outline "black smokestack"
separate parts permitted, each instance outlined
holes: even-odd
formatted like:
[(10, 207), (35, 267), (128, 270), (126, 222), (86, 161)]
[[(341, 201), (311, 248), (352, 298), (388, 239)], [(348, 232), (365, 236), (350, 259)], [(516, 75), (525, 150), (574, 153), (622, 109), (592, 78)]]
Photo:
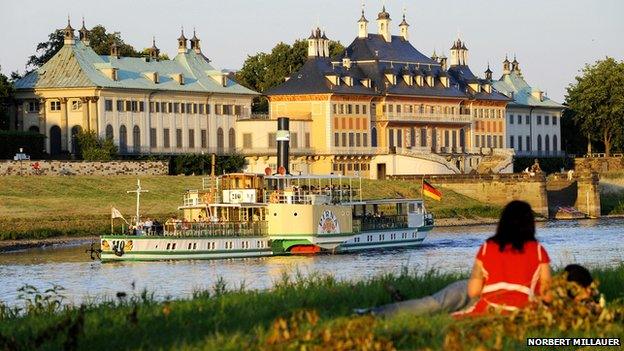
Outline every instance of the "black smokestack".
[(276, 134), (277, 146), (277, 160), (278, 172), (279, 174), (282, 166), (286, 174), (290, 174), (289, 169), (289, 146), (290, 142), (289, 123), (289, 118), (285, 117), (280, 117), (277, 119), (278, 125), (278, 129)]

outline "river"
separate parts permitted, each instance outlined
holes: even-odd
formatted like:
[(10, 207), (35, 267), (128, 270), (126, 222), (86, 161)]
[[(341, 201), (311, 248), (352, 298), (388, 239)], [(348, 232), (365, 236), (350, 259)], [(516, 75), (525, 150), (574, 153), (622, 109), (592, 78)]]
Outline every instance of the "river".
[[(85, 252), (86, 246), (82, 245), (36, 249), (0, 254), (0, 301), (10, 305), (20, 304), (18, 289), (27, 283), (43, 290), (55, 283), (65, 288), (66, 303), (78, 304), (84, 301), (97, 301), (103, 298), (113, 298), (118, 291), (138, 294), (143, 288), (153, 293), (158, 299), (191, 297), (193, 291), (212, 287), (220, 276), (226, 281), (229, 288), (237, 288), (243, 284), (247, 288), (260, 289), (269, 288), (285, 274), (291, 275), (312, 273), (331, 274), (340, 279), (358, 280), (385, 273), (399, 273), (405, 266), (412, 271), (423, 272), (434, 269), (444, 272), (468, 272), (479, 245), (494, 232), (495, 226), (481, 226), (434, 229), (421, 247), (407, 249), (385, 250), (351, 254), (333, 255), (280, 257), (203, 261), (102, 263), (91, 261)], [(624, 219), (604, 219), (592, 221), (566, 221), (538, 223), (538, 238), (548, 250), (554, 267), (562, 267), (570, 263), (578, 263), (593, 267), (615, 266), (624, 262)]]

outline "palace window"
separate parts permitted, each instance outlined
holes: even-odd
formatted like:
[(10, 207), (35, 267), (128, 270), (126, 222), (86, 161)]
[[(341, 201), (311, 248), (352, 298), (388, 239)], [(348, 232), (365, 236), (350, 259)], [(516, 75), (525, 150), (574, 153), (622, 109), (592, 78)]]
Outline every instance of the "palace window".
[(290, 148), (295, 149), (299, 148), (298, 147), (298, 137), (297, 133), (293, 132), (292, 132), (290, 136)]
[(185, 112), (186, 114), (186, 105), (183, 103), (179, 104), (181, 105), (180, 108), (180, 112), (184, 114)]
[(552, 123), (553, 125), (557, 125), (557, 118), (556, 116), (552, 116)]
[(276, 133), (268, 133), (268, 147), (271, 148), (275, 148), (276, 146)]
[(199, 104), (198, 107), (198, 113), (203, 115), (204, 113), (205, 105), (203, 104)]
[(198, 104), (193, 104), (193, 114), (197, 114), (198, 112)]
[(399, 129), (397, 131), (397, 145), (398, 147), (402, 147), (403, 146), (402, 143), (403, 140), (402, 135), (402, 131), (403, 130)]
[(368, 147), (368, 135), (367, 133), (363, 133), (362, 135), (363, 147)]
[(80, 111), (82, 108), (82, 102), (79, 100), (73, 100), (72, 103), (72, 111)]
[(542, 117), (538, 115), (537, 118), (537, 123), (535, 124), (540, 125), (542, 124)]
[(544, 115), (544, 119), (545, 125), (549, 125), (550, 123), (550, 116), (546, 115), (545, 117)]
[(243, 148), (247, 149), (251, 149), (252, 147), (252, 134), (250, 133), (243, 133)]
[(145, 105), (144, 101), (139, 101), (139, 112), (144, 112), (145, 110)]
[(356, 133), (355, 138), (356, 136), (355, 145), (357, 147), (361, 147), (361, 135), (360, 133)]
[(514, 124), (514, 115), (509, 115), (509, 118), (510, 124)]
[(182, 129), (176, 129), (176, 147), (178, 148), (182, 148)]
[(349, 145), (347, 146), (351, 147), (355, 146), (354, 137), (354, 133), (349, 133), (348, 137), (349, 139)]
[(367, 114), (367, 107), (366, 105), (362, 105), (362, 112), (363, 114)]
[(201, 144), (201, 148), (207, 148), (207, 130), (205, 129), (201, 129), (200, 134)]
[(343, 147), (347, 147), (348, 146), (347, 143), (347, 135), (346, 133), (342, 133), (342, 145)]
[(510, 142), (509, 146), (510, 148), (514, 148), (515, 147), (514, 144), (515, 138), (512, 134), (512, 136), (510, 136)]
[(355, 112), (356, 114), (360, 114), (360, 106), (361, 105), (357, 104), (355, 106)]
[(210, 104), (206, 104), (205, 109), (206, 107), (205, 112), (206, 114), (210, 114), (211, 112), (211, 106)]
[(334, 133), (334, 145), (335, 147), (339, 147), (340, 145), (340, 134), (338, 133)]
[(149, 105), (149, 111), (150, 113), (154, 113), (155, 111), (155, 104), (154, 102), (150, 102)]
[(169, 148), (170, 146), (170, 131), (168, 128), (164, 128), (163, 131), (163, 145), (165, 148)]
[(352, 114), (353, 112), (353, 106), (352, 104), (348, 104), (347, 107), (347, 114)]
[(215, 114), (218, 115), (222, 115), (223, 113), (223, 109), (221, 104), (215, 104)]
[(113, 111), (113, 101), (110, 99), (106, 99), (105, 102), (105, 111)]
[(150, 128), (150, 147), (152, 148), (156, 148), (157, 146), (157, 129), (155, 128)]
[(397, 113), (401, 113), (402, 111), (402, 107), (399, 103), (399, 105), (396, 105), (396, 111)]
[(31, 101), (29, 102), (28, 103), (28, 112), (31, 113), (38, 113), (40, 108), (38, 107), (40, 106), (38, 101)]
[(189, 137), (188, 144), (189, 148), (194, 148), (195, 146), (195, 138), (194, 129), (189, 129), (188, 132), (188, 139)]
[(310, 148), (310, 141), (311, 143), (310, 137), (310, 133), (305, 133), (305, 148)]
[(223, 114), (226, 115), (232, 115), (232, 105), (224, 105), (222, 106), (223, 110)]
[(180, 109), (180, 103), (173, 103), (173, 113), (179, 113)]
[(190, 114), (195, 113), (197, 112), (193, 112), (193, 104), (191, 103), (187, 103), (186, 106), (186, 113)]
[(518, 151), (522, 151), (522, 137), (520, 136), (517, 137), (518, 141)]
[(61, 109), (61, 102), (59, 101), (51, 101), (50, 104), (50, 110), (53, 111), (60, 111)]
[(159, 102), (155, 102), (155, 111), (156, 113), (160, 113), (160, 109), (161, 105)]

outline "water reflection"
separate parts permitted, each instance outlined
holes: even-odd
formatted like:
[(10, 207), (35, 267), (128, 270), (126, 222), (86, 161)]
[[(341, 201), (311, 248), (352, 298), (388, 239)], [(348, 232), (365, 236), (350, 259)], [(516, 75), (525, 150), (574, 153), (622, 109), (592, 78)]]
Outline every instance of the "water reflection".
[[(40, 288), (46, 288), (53, 283), (65, 287), (69, 302), (74, 303), (114, 296), (118, 291), (131, 292), (133, 283), (137, 294), (143, 289), (154, 292), (157, 298), (184, 298), (190, 296), (194, 290), (211, 288), (219, 277), (223, 277), (231, 289), (243, 285), (247, 288), (261, 289), (270, 287), (285, 274), (290, 276), (305, 275), (315, 272), (334, 275), (339, 279), (362, 279), (389, 272), (398, 273), (404, 267), (418, 271), (433, 269), (445, 272), (468, 272), (478, 246), (495, 231), (495, 226), (476, 226), (467, 228), (436, 228), (422, 246), (417, 248), (377, 251), (333, 256), (329, 255), (309, 257), (279, 257), (210, 261), (151, 262), (125, 262), (105, 264), (91, 261), (85, 251), (88, 245), (30, 250), (21, 252), (0, 254), (0, 300), (10, 304), (17, 303), (17, 289), (25, 284), (31, 284)], [(619, 264), (624, 260), (624, 218), (595, 221), (547, 222), (538, 224), (538, 236), (549, 252), (554, 265), (560, 267), (569, 263), (576, 262), (590, 266), (611, 266)]]

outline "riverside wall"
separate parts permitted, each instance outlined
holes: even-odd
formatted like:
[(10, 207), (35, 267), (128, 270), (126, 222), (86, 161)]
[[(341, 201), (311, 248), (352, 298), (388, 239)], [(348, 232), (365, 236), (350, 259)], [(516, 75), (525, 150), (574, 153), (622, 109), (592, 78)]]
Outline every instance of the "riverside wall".
[(168, 163), (164, 161), (121, 161), (99, 162), (77, 161), (50, 161), (46, 160), (34, 161), (0, 161), (0, 176), (15, 175), (35, 175), (58, 176), (84, 175), (93, 176), (134, 175), (168, 175), (169, 171)]
[[(564, 186), (571, 191), (566, 192), (565, 196), (553, 196), (548, 189), (548, 184), (554, 180), (548, 179), (542, 174), (532, 176), (525, 174), (458, 175), (436, 175), (424, 176), (434, 186), (445, 188), (485, 203), (503, 206), (514, 200), (520, 200), (529, 203), (535, 212), (544, 217), (551, 218), (559, 207), (572, 206), (591, 217), (600, 217), (600, 196), (598, 188), (598, 175), (595, 173), (577, 174), (574, 179)], [(395, 176), (390, 178), (395, 179), (413, 180), (420, 182), (423, 176), (414, 175), (412, 176)]]
[(620, 155), (609, 157), (593, 157), (575, 158), (574, 161), (575, 167), (575, 171), (580, 173), (587, 172), (598, 172), (598, 173), (614, 171), (619, 171), (624, 170), (624, 155), (618, 154)]

